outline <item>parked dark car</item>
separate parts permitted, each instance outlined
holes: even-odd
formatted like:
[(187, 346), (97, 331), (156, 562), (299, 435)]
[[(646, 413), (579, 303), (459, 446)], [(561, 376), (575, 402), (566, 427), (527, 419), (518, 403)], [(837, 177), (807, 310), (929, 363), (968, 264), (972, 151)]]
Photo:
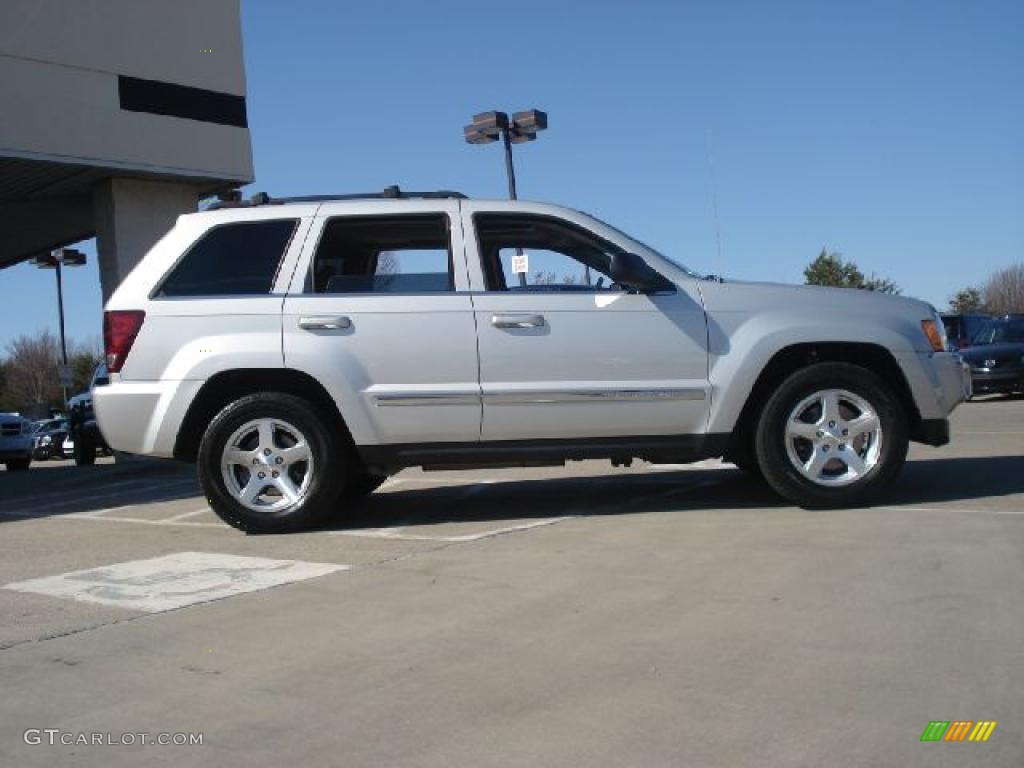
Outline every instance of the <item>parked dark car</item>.
[(972, 341), (970, 348), (962, 350), (962, 357), (970, 364), (974, 394), (1024, 392), (1024, 314), (991, 319), (981, 328)]
[(982, 314), (943, 314), (942, 319), (950, 343), (957, 349), (964, 349), (971, 346), (974, 338), (991, 318), (991, 316)]
[(69, 435), (73, 445), (73, 455), (76, 464), (80, 466), (94, 464), (98, 452), (108, 455), (111, 451), (98, 427), (93, 408), (92, 388), (109, 384), (109, 377), (105, 364), (100, 364), (94, 373), (90, 389), (72, 397), (68, 400), (70, 430)]
[(69, 425), (66, 419), (53, 419), (42, 422), (33, 435), (33, 458), (37, 460), (44, 460), (52, 458), (67, 459), (63, 449), (63, 443), (69, 432)]

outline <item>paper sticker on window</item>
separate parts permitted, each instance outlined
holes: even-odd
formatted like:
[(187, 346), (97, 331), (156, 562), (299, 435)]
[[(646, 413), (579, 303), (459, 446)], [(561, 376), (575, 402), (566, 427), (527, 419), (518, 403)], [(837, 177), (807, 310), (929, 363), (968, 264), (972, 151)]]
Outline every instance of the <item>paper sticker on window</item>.
[(520, 274), (524, 274), (529, 271), (528, 262), (528, 255), (525, 253), (520, 253), (512, 256), (512, 269), (514, 273)]

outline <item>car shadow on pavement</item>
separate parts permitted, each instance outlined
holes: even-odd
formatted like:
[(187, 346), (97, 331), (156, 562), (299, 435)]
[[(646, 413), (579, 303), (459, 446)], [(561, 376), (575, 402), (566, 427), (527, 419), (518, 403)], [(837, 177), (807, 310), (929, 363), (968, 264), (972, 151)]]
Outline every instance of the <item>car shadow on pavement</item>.
[(27, 472), (5, 473), (0, 484), (0, 523), (92, 512), (138, 504), (157, 503), (202, 496), (193, 467), (180, 463), (151, 461), (125, 464), (99, 464), (87, 467), (78, 467), (73, 465), (32, 467)]
[(908, 461), (900, 477), (892, 490), (887, 493), (881, 504), (890, 505), (907, 505), (951, 501), (962, 501), (1024, 494), (1024, 455), (942, 458)]
[(782, 506), (783, 502), (762, 483), (736, 469), (717, 469), (670, 472), (618, 474), (522, 480), (514, 479), (419, 488), (411, 484), (374, 494), (362, 501), (339, 528), (351, 529), (402, 526), (427, 526), (448, 523), (489, 522), (547, 519), (568, 516), (606, 516), (670, 511), (679, 512), (721, 509), (744, 509)]
[[(544, 519), (558, 517), (780, 508), (789, 507), (763, 483), (738, 470), (727, 468), (629, 473), (537, 479), (493, 479), (481, 472), (479, 483), (463, 478), (447, 484), (421, 486), (422, 479), (444, 484), (444, 476), (424, 475), (413, 481), (403, 481), (367, 497), (352, 510), (345, 521), (330, 526), (337, 529), (351, 529)], [(193, 466), (173, 463), (150, 466), (47, 467), (45, 471), (4, 474), (0, 499), (0, 523), (196, 498), (199, 505), (203, 503)], [(1004, 497), (1024, 493), (1024, 455), (957, 458), (931, 458), (908, 462), (896, 485), (875, 503), (880, 506), (903, 506)]]
[[(439, 525), (446, 523), (491, 522), (544, 519), (566, 516), (603, 516), (665, 512), (682, 513), (717, 510), (737, 510), (782, 508), (792, 506), (773, 493), (764, 483), (739, 470), (721, 469), (650, 473), (470, 483), (419, 488), (407, 485), (372, 495), (361, 502), (344, 523), (332, 527), (349, 529)], [(899, 480), (874, 506), (908, 506), (940, 502), (973, 500), (1024, 494), (1024, 456), (991, 456), (985, 457), (925, 459), (908, 462)], [(827, 510), (813, 514), (830, 514)]]

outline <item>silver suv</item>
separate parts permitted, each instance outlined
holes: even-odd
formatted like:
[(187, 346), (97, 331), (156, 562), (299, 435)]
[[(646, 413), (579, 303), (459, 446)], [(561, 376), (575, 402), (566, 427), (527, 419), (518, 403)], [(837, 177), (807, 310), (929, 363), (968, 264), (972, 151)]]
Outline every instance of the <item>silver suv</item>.
[(201, 482), (214, 510), (229, 524), (250, 531), (278, 531), (310, 526), (340, 511), (402, 467), (505, 466), (594, 458), (676, 463), (725, 456), (801, 506), (824, 507), (862, 503), (896, 478), (912, 440), (939, 446), (949, 441), (948, 413), (966, 397), (971, 382), (959, 357), (948, 350), (941, 318), (921, 301), (863, 292), (706, 279), (591, 215), (548, 204), (467, 199), (455, 193), (404, 193), (390, 187), (385, 194), (280, 200), (262, 196), (183, 216), (125, 280), (105, 307), (105, 340), (110, 382), (94, 391), (99, 426), (113, 449), (197, 462)]

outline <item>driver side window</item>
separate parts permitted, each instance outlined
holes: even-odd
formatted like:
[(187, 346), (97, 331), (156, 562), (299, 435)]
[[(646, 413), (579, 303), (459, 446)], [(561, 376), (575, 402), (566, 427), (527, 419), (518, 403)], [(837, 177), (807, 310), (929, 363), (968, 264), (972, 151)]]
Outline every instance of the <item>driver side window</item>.
[(607, 274), (612, 254), (621, 253), (622, 249), (569, 222), (543, 215), (495, 213), (476, 213), (473, 218), (489, 291), (530, 292), (622, 292)]

